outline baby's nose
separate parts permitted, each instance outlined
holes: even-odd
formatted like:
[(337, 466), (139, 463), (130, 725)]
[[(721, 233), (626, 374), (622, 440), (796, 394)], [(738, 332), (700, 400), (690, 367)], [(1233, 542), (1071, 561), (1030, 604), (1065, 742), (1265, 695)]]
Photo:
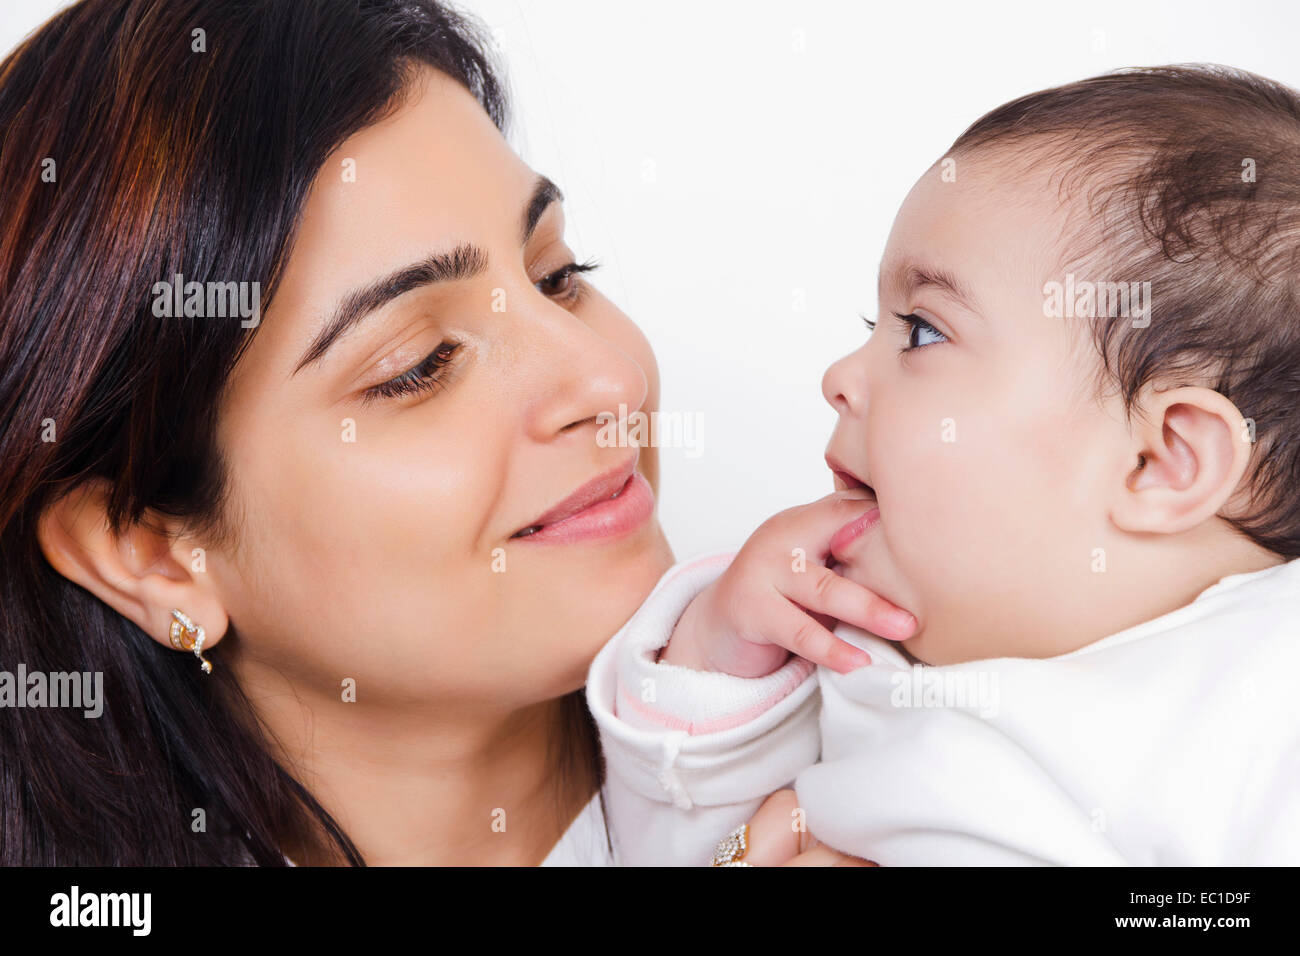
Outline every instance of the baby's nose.
[(850, 365), (855, 354), (843, 357), (831, 365), (823, 376), (822, 389), (823, 396), (836, 412), (842, 416), (861, 411), (864, 407), (865, 391), (865, 376), (857, 373)]

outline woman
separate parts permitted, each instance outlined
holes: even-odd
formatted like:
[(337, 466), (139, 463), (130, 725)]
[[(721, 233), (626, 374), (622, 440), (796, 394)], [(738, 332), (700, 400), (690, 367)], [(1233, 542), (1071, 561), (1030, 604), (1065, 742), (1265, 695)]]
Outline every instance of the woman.
[(102, 674), (102, 714), (58, 706), (6, 708), (0, 726), (0, 862), (7, 864), (331, 864), (610, 862), (610, 843), (591, 839), (600, 824), (600, 757), (580, 689), (590, 660), (673, 562), (653, 512), (654, 451), (595, 442), (602, 411), (653, 409), (658, 398), (654, 355), (637, 327), (589, 285), (565, 242), (560, 191), (508, 149), (501, 87), (467, 23), (432, 2), (221, 3), (214, 0), (87, 0), (56, 15), (0, 66), (0, 174), (6, 184), (0, 264), (0, 667), (36, 674)]

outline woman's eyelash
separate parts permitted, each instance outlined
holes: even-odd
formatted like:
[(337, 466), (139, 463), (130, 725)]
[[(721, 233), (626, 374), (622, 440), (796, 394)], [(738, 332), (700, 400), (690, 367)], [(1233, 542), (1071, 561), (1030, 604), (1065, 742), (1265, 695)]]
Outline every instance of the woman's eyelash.
[[(589, 289), (588, 285), (576, 277), (580, 274), (589, 273), (599, 268), (599, 263), (593, 260), (582, 263), (571, 262), (545, 276), (535, 284), (539, 291), (551, 298), (564, 303), (576, 303)], [(556, 283), (566, 282), (572, 280), (565, 288), (548, 292), (548, 286), (553, 288)]]
[(397, 397), (425, 391), (434, 392), (442, 386), (442, 373), (451, 363), (460, 346), (458, 342), (444, 341), (417, 365), (393, 379), (367, 389), (363, 395), (363, 402), (368, 402), (385, 398)]
[[(444, 341), (415, 367), (390, 380), (366, 389), (362, 396), (364, 402), (407, 395), (424, 391), (437, 391), (443, 384), (443, 372), (451, 363), (460, 346), (458, 342)], [(591, 272), (599, 267), (599, 263), (589, 260), (583, 263), (571, 262), (548, 274), (535, 284), (544, 295), (567, 304), (576, 303), (587, 290), (586, 284), (575, 279), (579, 274)], [(561, 288), (554, 288), (561, 283), (569, 283)]]

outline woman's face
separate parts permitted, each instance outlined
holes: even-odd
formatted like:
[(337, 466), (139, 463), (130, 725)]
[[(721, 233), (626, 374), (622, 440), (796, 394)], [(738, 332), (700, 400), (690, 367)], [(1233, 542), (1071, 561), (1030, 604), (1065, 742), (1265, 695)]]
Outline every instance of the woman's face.
[[(657, 398), (657, 370), (647, 340), (627, 317), (565, 266), (573, 263), (559, 198), (511, 149), (472, 95), (441, 73), (424, 68), (421, 84), (398, 112), (348, 139), (324, 165), (309, 196), (282, 283), (255, 339), (234, 373), (221, 413), (219, 439), (233, 487), (229, 511), (239, 541), (233, 552), (208, 555), (208, 571), (241, 642), (240, 666), (270, 667), (295, 683), (336, 693), (345, 679), (355, 678), (358, 702), (427, 702), (438, 707), (518, 706), (579, 688), (595, 651), (631, 614), (672, 561), (644, 477), (624, 484), (634, 468), (654, 481), (653, 450), (601, 444), (602, 413), (649, 411)], [(360, 318), (326, 343), (322, 338), (341, 313)], [(558, 524), (558, 518), (582, 504), (611, 497), (619, 496)], [(541, 533), (517, 535), (542, 522)]]

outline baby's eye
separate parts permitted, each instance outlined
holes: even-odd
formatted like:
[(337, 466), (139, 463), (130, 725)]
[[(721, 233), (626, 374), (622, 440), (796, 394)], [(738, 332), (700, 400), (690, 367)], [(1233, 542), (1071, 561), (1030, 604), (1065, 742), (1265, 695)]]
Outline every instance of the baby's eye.
[(902, 314), (895, 312), (894, 316), (908, 327), (908, 337), (906, 346), (899, 351), (909, 351), (946, 341), (946, 336), (925, 319), (915, 314)]

